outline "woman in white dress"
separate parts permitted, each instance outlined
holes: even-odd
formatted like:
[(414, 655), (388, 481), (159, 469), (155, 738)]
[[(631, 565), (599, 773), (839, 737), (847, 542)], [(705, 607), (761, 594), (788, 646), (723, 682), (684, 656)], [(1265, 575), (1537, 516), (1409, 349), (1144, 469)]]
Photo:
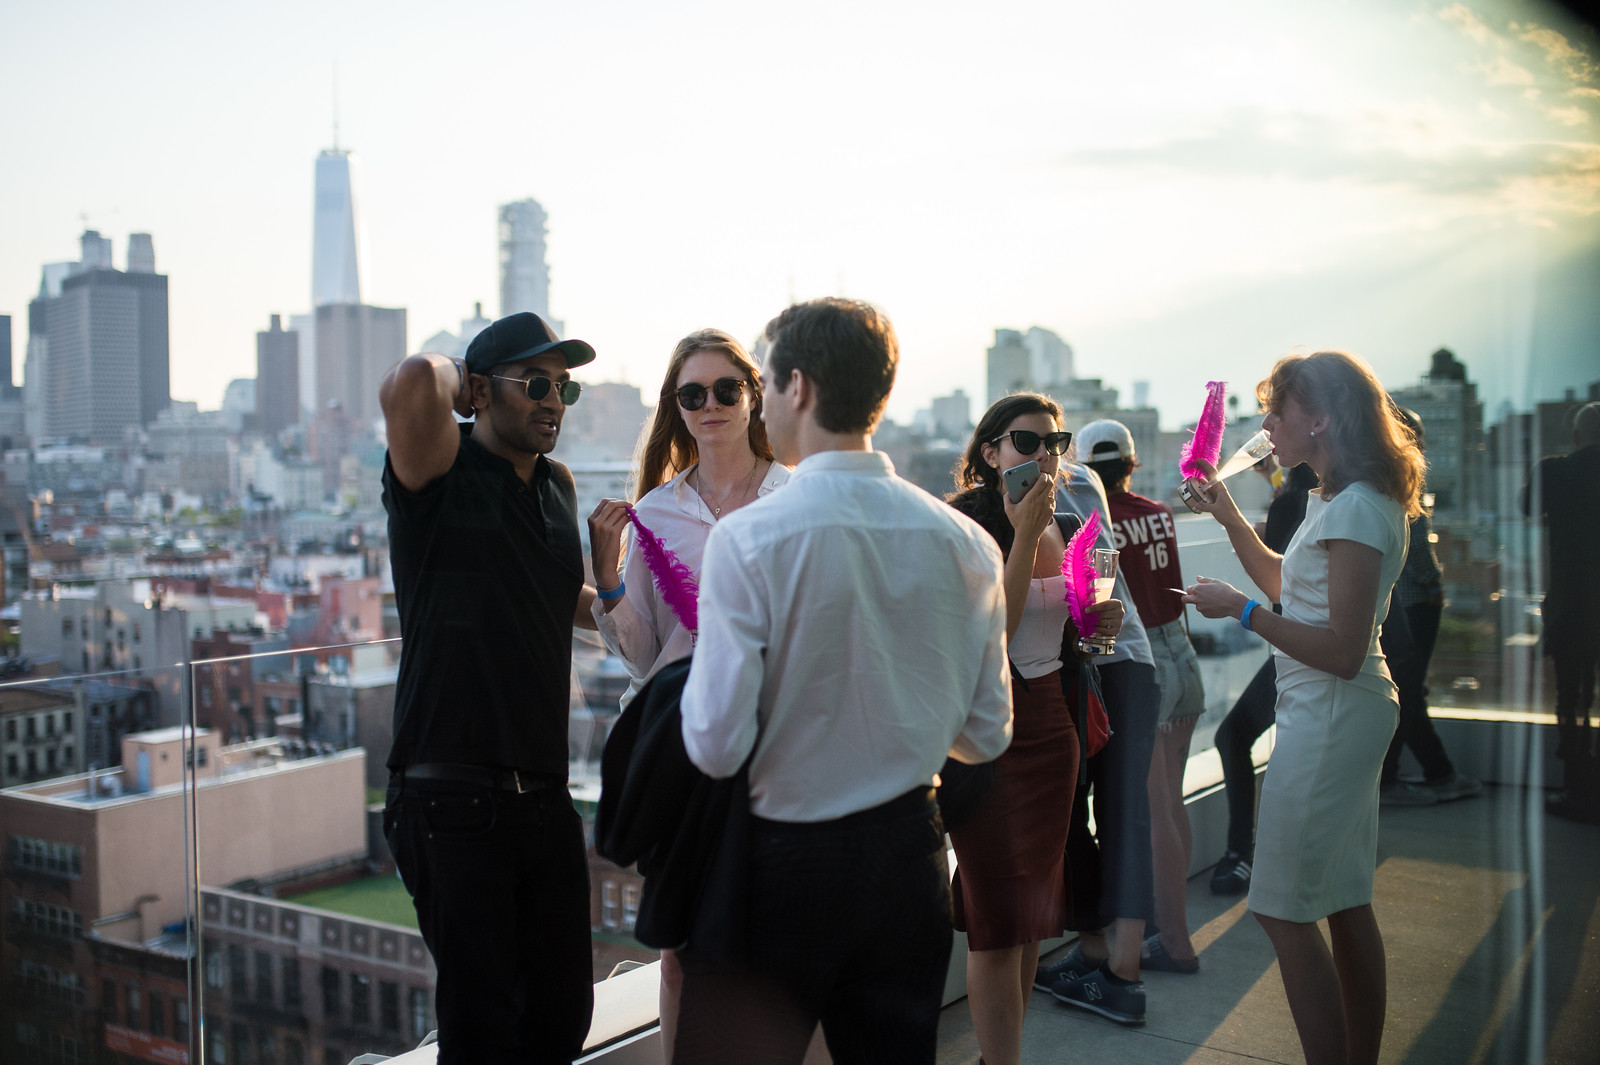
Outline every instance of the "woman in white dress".
[[(1408, 517), (1418, 512), (1425, 464), (1420, 451), (1379, 381), (1363, 361), (1341, 351), (1282, 358), (1257, 391), (1279, 461), (1286, 468), (1305, 463), (1321, 477), (1320, 494), (1311, 495), (1304, 521), (1282, 557), (1266, 548), (1220, 482), (1204, 481), (1201, 506), (1223, 525), (1242, 564), (1267, 601), (1282, 603), (1280, 616), (1226, 583), (1200, 578), (1184, 598), (1209, 618), (1233, 617), (1273, 645), (1277, 665), (1277, 740), (1263, 785), (1250, 906), (1271, 940), (1308, 1065), (1377, 1062), (1386, 1006), (1385, 955), (1371, 901), (1376, 859), (1379, 775), (1399, 714), (1396, 692), (1378, 644), (1379, 624), (1406, 554)], [(1325, 918), (1330, 929), (1331, 953), (1317, 924)]]
[[(702, 329), (680, 340), (670, 359), (632, 489), (639, 520), (697, 576), (700, 572), (705, 541), (717, 520), (785, 483), (791, 471), (774, 460), (761, 419), (761, 373), (738, 340), (721, 330)], [(603, 499), (588, 519), (597, 597), (593, 608), (598, 630), (607, 648), (624, 662), (631, 678), (623, 705), (662, 667), (692, 653), (693, 637), (663, 600), (631, 529), (625, 500)], [(660, 989), (662, 1044), (670, 1061), (681, 975), (674, 953), (663, 950)]]

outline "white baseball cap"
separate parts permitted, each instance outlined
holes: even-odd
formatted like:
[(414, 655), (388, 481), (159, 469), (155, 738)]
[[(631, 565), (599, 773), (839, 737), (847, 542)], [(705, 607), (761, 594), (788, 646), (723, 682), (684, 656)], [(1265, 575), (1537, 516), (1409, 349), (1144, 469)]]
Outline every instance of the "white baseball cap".
[(1089, 463), (1117, 459), (1136, 459), (1134, 443), (1130, 431), (1122, 422), (1109, 419), (1102, 419), (1088, 423), (1075, 434), (1075, 442), (1079, 461)]

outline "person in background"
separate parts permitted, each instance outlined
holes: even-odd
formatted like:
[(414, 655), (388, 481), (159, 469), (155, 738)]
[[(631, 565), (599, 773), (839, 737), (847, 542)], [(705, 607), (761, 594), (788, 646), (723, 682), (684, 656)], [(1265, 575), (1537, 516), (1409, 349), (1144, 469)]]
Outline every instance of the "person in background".
[[(1413, 436), (1369, 366), (1347, 352), (1324, 351), (1282, 358), (1257, 389), (1275, 451), (1285, 465), (1308, 464), (1322, 483), (1285, 555), (1270, 552), (1209, 468), (1196, 506), (1217, 517), (1254, 585), (1284, 607), (1277, 615), (1226, 583), (1201, 577), (1184, 596), (1208, 618), (1234, 617), (1277, 651), (1277, 740), (1263, 785), (1255, 868), (1247, 901), (1272, 943), (1307, 1065), (1371, 1065), (1378, 1060), (1386, 1013), (1386, 963), (1383, 942), (1371, 904), (1377, 853), (1379, 776), (1398, 715), (1398, 700), (1378, 643), (1379, 624), (1406, 556), (1408, 517), (1419, 512), (1425, 462)], [(1332, 949), (1318, 925), (1327, 919)]]
[(674, 1063), (800, 1062), (819, 1020), (835, 1063), (932, 1063), (952, 939), (948, 863), (932, 782), (948, 756), (978, 764), (999, 757), (1011, 739), (1010, 686), (1005, 654), (1006, 613), (1000, 551), (984, 529), (896, 475), (885, 454), (872, 451), (870, 438), (894, 382), (899, 347), (887, 316), (864, 302), (823, 298), (790, 307), (768, 324), (763, 417), (777, 461), (797, 464), (786, 487), (727, 516), (707, 537), (702, 570), (698, 643), (681, 701), (683, 747), (694, 765), (713, 779), (729, 779), (748, 763), (750, 819), (746, 958), (741, 964), (687, 949)]
[[(525, 312), (498, 319), (472, 340), (462, 361), (424, 353), (404, 359), (387, 373), (378, 390), (389, 439), (383, 482), (398, 612), (404, 642), (397, 681), (384, 832), (437, 968), (436, 1005), (440, 1065), (501, 1061), (568, 1063), (581, 1054), (593, 1007), (588, 874), (583, 826), (567, 788), (567, 739), (573, 626), (592, 627), (593, 589), (585, 585), (573, 479), (566, 467), (550, 459), (567, 408), (581, 393), (569, 371), (596, 358), (587, 342), (560, 339), (540, 317)], [(458, 426), (451, 412), (475, 420)]]
[(1192, 845), (1188, 815), (1183, 800), (1183, 781), (1193, 729), (1206, 704), (1198, 659), (1188, 634), (1181, 594), (1183, 580), (1172, 508), (1128, 490), (1133, 471), (1140, 465), (1130, 430), (1120, 421), (1101, 419), (1081, 427), (1076, 450), (1102, 482), (1108, 498), (1114, 547), (1119, 551), (1119, 571), (1125, 577), (1149, 639), (1161, 700), (1157, 731), (1148, 779), (1153, 857), (1154, 909), (1157, 932), (1144, 940), (1140, 964), (1144, 970), (1197, 973), (1200, 963), (1190, 940), (1186, 912), (1186, 888)]
[[(1040, 968), (1033, 984), (1067, 1005), (1091, 1011), (1130, 1027), (1144, 1024), (1146, 1009), (1145, 987), (1139, 976), (1145, 927), (1154, 919), (1151, 819), (1148, 782), (1161, 701), (1150, 644), (1124, 575), (1119, 571), (1113, 593), (1125, 610), (1114, 653), (1096, 661), (1112, 735), (1097, 756), (1088, 759), (1088, 783), (1079, 786), (1074, 799), (1066, 854), (1074, 912), (1069, 927), (1079, 933), (1079, 943), (1061, 959)], [(1081, 463), (1062, 463), (1055, 508), (1086, 521), (1097, 511), (1101, 516), (1097, 548), (1112, 548), (1109, 506), (1101, 480)], [(1092, 787), (1096, 832), (1089, 830), (1089, 794)]]
[[(698, 577), (707, 536), (719, 520), (785, 483), (790, 470), (774, 460), (761, 418), (761, 373), (735, 337), (716, 329), (701, 329), (681, 339), (671, 353), (634, 482), (635, 510), (642, 522)], [(623, 707), (662, 666), (691, 654), (695, 638), (662, 599), (630, 526), (627, 501), (603, 498), (588, 519), (597, 593), (592, 612), (606, 648), (624, 662), (631, 681), (622, 699)], [(664, 1054), (670, 1063), (682, 977), (674, 951), (662, 951), (659, 1010)], [(621, 550), (627, 532), (626, 556)]]
[[(1214, 868), (1209, 890), (1218, 895), (1242, 894), (1249, 888), (1252, 869), (1256, 814), (1256, 771), (1251, 752), (1256, 741), (1274, 723), (1276, 699), (1276, 657), (1270, 650), (1266, 660), (1241, 694), (1217, 730), (1214, 741), (1222, 765), (1229, 815), (1225, 853)], [(1256, 524), (1256, 533), (1269, 550), (1282, 555), (1304, 517), (1309, 492), (1317, 486), (1317, 475), (1304, 463), (1285, 470), (1269, 455), (1280, 476), (1264, 522)], [(1270, 605), (1274, 613), (1281, 613), (1281, 605), (1275, 602)], [(1264, 476), (1275, 476), (1264, 469)]]
[[(993, 535), (1003, 554), (1009, 664), (1012, 672), (1013, 737), (1010, 747), (994, 762), (995, 780), (969, 818), (949, 828), (958, 863), (953, 889), (955, 926), (968, 934), (967, 991), (974, 1028), (985, 1065), (1016, 1065), (1020, 1060), (1023, 1024), (1038, 960), (1039, 941), (1061, 935), (1070, 914), (1063, 861), (1078, 772), (1080, 746), (1064, 687), (1064, 648), (1076, 642), (1061, 569), (1067, 541), (1052, 515), (1058, 458), (1070, 446), (1072, 435), (1060, 428), (1060, 407), (1046, 395), (1020, 392), (998, 400), (980, 419), (957, 470), (957, 491), (947, 501)], [(1002, 471), (1037, 461), (1040, 474), (1019, 502), (1012, 502), (1002, 482)], [(1121, 602), (1095, 604), (1096, 631), (1109, 636), (1120, 631)]]
[(1544, 650), (1554, 664), (1559, 754), (1564, 766), (1564, 791), (1549, 800), (1548, 811), (1560, 817), (1600, 824), (1600, 732), (1591, 716), (1600, 664), (1600, 552), (1595, 546), (1600, 520), (1600, 403), (1591, 402), (1577, 409), (1572, 430), (1573, 451), (1564, 456), (1548, 457), (1539, 461), (1523, 499), (1525, 512), (1542, 519), (1548, 534), (1548, 578), (1542, 608)]
[[(1434, 547), (1430, 516), (1425, 508), (1410, 520), (1407, 559), (1395, 587), (1395, 602), (1402, 612), (1411, 638), (1405, 652), (1390, 658), (1389, 667), (1399, 694), (1399, 723), (1383, 764), (1379, 803), (1394, 806), (1420, 806), (1478, 795), (1484, 790), (1481, 782), (1457, 772), (1432, 724), (1428, 709), (1426, 681), (1444, 605), (1442, 574)], [(1409, 747), (1424, 771), (1424, 782), (1419, 784), (1399, 780), (1401, 746)], [(1425, 451), (1424, 428), (1414, 411), (1400, 410), (1419, 447)]]

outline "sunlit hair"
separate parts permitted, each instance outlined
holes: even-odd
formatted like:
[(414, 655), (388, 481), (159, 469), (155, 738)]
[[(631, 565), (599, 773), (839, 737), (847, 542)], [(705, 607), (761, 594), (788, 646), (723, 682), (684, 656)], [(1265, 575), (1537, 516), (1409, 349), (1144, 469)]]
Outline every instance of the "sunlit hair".
[(1420, 500), (1427, 464), (1416, 437), (1401, 412), (1365, 361), (1346, 352), (1331, 350), (1281, 358), (1267, 379), (1258, 384), (1256, 392), (1263, 411), (1280, 413), (1291, 398), (1312, 416), (1325, 415), (1328, 421), (1322, 443), (1331, 460), (1329, 469), (1320, 470), (1322, 499), (1328, 499), (1351, 483), (1364, 482), (1400, 503), (1411, 517), (1421, 512)]
[(1063, 412), (1057, 401), (1038, 393), (1024, 392), (1009, 395), (997, 401), (983, 414), (963, 455), (953, 470), (957, 491), (946, 497), (947, 502), (982, 526), (995, 538), (1004, 554), (1008, 555), (1014, 538), (1014, 530), (1005, 514), (1001, 491), (1001, 472), (983, 458), (983, 446), (1001, 436), (1017, 418), (1032, 414), (1047, 414), (1059, 427)]
[(720, 330), (707, 328), (691, 333), (678, 342), (672, 353), (654, 412), (643, 440), (635, 467), (637, 473), (629, 494), (635, 501), (680, 473), (699, 460), (698, 447), (683, 418), (675, 393), (683, 366), (692, 355), (702, 352), (725, 354), (752, 390), (748, 440), (751, 452), (762, 461), (772, 461), (773, 455), (761, 416), (762, 386), (760, 370), (736, 338)]

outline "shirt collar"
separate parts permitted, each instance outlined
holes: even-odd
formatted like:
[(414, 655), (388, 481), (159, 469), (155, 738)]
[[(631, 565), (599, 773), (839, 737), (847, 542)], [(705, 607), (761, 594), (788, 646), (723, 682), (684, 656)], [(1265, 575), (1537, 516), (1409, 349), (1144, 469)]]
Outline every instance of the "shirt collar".
[(793, 470), (790, 480), (799, 478), (807, 474), (826, 471), (881, 476), (893, 476), (895, 471), (889, 456), (882, 451), (848, 451), (830, 450), (816, 453), (802, 460)]
[[(462, 446), (468, 449), (480, 464), (501, 472), (506, 476), (521, 483), (521, 478), (517, 475), (515, 467), (509, 460), (492, 452), (471, 437), (473, 422), (462, 422), (458, 427), (461, 437)], [(544, 454), (536, 455), (531, 480), (531, 484), (536, 486), (550, 479), (550, 462)]]

